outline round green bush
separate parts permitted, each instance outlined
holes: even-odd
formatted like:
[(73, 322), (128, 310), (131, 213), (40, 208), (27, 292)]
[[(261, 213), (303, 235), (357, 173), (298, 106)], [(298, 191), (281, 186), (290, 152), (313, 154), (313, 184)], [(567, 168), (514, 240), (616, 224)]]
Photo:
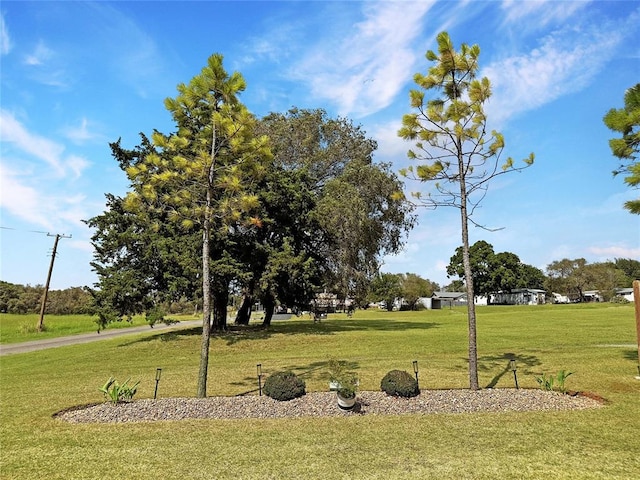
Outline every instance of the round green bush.
[(420, 393), (416, 379), (406, 371), (392, 370), (384, 376), (381, 382), (381, 390), (389, 395), (403, 397), (407, 398), (416, 396)]
[(263, 390), (266, 395), (276, 400), (282, 401), (286, 401), (303, 396), (305, 393), (305, 382), (297, 377), (293, 372), (288, 371), (284, 372), (278, 372), (273, 374), (266, 379)]

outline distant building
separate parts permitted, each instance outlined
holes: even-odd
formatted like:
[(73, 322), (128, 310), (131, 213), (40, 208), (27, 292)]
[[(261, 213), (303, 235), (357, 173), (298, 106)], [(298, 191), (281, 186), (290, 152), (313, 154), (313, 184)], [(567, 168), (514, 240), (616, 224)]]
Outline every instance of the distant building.
[(552, 293), (553, 297), (553, 303), (560, 304), (566, 304), (570, 303), (570, 300), (568, 296), (559, 294), (557, 293)]
[(462, 292), (444, 292), (434, 292), (431, 298), (431, 309), (440, 309), (444, 307), (462, 306), (467, 304), (466, 293)]
[(590, 291), (584, 291), (583, 294), (583, 301), (586, 302), (599, 302), (603, 301), (603, 298), (598, 290), (592, 290)]
[(622, 298), (630, 302), (634, 302), (634, 292), (633, 288), (620, 288), (615, 290), (615, 297), (618, 298)]
[(544, 304), (546, 301), (546, 293), (544, 290), (523, 288), (525, 289), (513, 289), (509, 292), (500, 292), (491, 295), (491, 304), (508, 305), (535, 305)]

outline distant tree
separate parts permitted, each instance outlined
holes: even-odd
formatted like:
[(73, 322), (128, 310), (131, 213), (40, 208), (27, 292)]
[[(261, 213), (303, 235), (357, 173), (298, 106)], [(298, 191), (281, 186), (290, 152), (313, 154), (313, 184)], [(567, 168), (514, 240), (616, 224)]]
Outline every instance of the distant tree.
[[(275, 219), (267, 228), (275, 227), (269, 238), (279, 242), (287, 235), (292, 254), (299, 256), (303, 251), (307, 258), (312, 258), (315, 270), (322, 287), (338, 294), (341, 299), (349, 297), (361, 303), (365, 296), (370, 281), (377, 274), (382, 255), (397, 253), (402, 246), (404, 235), (414, 225), (413, 207), (404, 197), (402, 183), (387, 164), (373, 162), (373, 154), (377, 145), (361, 128), (344, 118), (329, 118), (324, 110), (304, 110), (293, 108), (285, 114), (273, 113), (260, 120), (259, 132), (270, 137), (277, 178), (269, 181), (263, 204), (268, 211), (263, 216)], [(308, 269), (304, 276), (310, 279)]]
[(401, 276), (402, 297), (407, 304), (408, 308), (412, 310), (416, 308), (417, 301), (421, 298), (431, 297), (434, 292), (439, 290), (439, 285), (413, 273), (407, 273)]
[(580, 301), (585, 300), (584, 291), (588, 289), (593, 282), (592, 278), (586, 268), (587, 262), (584, 258), (570, 259), (564, 259), (553, 262), (546, 267), (547, 279), (548, 277), (547, 289), (559, 293), (566, 294), (571, 297)]
[(371, 283), (370, 296), (371, 300), (377, 302), (384, 301), (388, 311), (392, 311), (396, 299), (401, 298), (403, 294), (402, 285), (402, 279), (401, 275), (388, 273), (381, 273), (374, 278)]
[[(44, 292), (44, 287), (40, 285), (33, 286), (13, 284), (8, 282), (0, 281), (0, 312), (18, 314), (39, 313)], [(73, 287), (65, 289), (49, 291), (46, 313), (58, 315), (65, 315), (90, 314), (92, 306), (91, 297), (82, 287)]]
[[(460, 210), (463, 261), (465, 272), (467, 298), (473, 299), (475, 294), (470, 260), (468, 226), (475, 209), (485, 195), (490, 181), (505, 173), (521, 170), (533, 164), (533, 153), (525, 162), (523, 167), (516, 168), (512, 159), (500, 160), (505, 144), (503, 136), (495, 131), (487, 135), (487, 120), (484, 110), (484, 105), (491, 95), (490, 81), (486, 78), (476, 79), (480, 49), (477, 45), (462, 44), (459, 53), (455, 48), (448, 34), (443, 32), (437, 36), (438, 52), (428, 51), (425, 58), (430, 62), (435, 62), (426, 75), (418, 73), (413, 77), (419, 88), (410, 91), (411, 106), (417, 112), (404, 115), (402, 122), (403, 126), (398, 133), (401, 138), (415, 142), (415, 147), (408, 152), (409, 158), (424, 162), (415, 168), (411, 167), (402, 172), (406, 175), (424, 182), (433, 182), (435, 193), (424, 196), (419, 193), (414, 194), (415, 198), (424, 205), (433, 207), (444, 206), (454, 207)], [(470, 389), (479, 389), (476, 334), (476, 316), (474, 302), (468, 301), (469, 367)], [(432, 90), (436, 93), (430, 101), (425, 98), (425, 93)]]
[[(485, 295), (495, 291), (492, 281), (492, 266), (491, 262), (494, 258), (495, 254), (493, 246), (484, 240), (480, 240), (469, 247), (468, 251), (470, 267), (474, 286), (474, 291), (481, 295)], [(464, 248), (458, 246), (447, 267), (447, 275), (450, 277), (456, 276), (463, 280), (465, 286), (468, 280), (466, 273), (464, 261)]]
[(57, 290), (51, 290), (48, 295), (48, 300), (46, 308), (47, 313), (59, 315), (69, 315), (90, 314), (92, 311), (92, 301), (91, 296), (84, 288), (78, 287), (72, 287), (67, 289)]
[[(604, 117), (604, 123), (609, 129), (621, 134), (620, 138), (611, 139), (609, 143), (612, 153), (622, 162), (614, 172), (614, 175), (623, 174), (627, 175), (624, 179), (625, 183), (635, 188), (640, 187), (640, 162), (637, 157), (640, 152), (640, 82), (625, 92), (624, 100), (625, 106), (620, 109), (611, 109)], [(626, 202), (624, 207), (632, 213), (640, 215), (640, 199)]]
[[(487, 296), (492, 293), (509, 291), (518, 288), (543, 288), (545, 279), (544, 273), (535, 267), (523, 263), (516, 254), (509, 252), (495, 253), (493, 246), (484, 240), (480, 240), (472, 245), (469, 250), (471, 267), (473, 274), (473, 280), (478, 294)], [(465, 273), (462, 258), (463, 251), (462, 247), (458, 247), (455, 253), (451, 258), (446, 270), (449, 276), (457, 276), (464, 280)]]
[(38, 313), (40, 310), (44, 288), (41, 284), (34, 286), (13, 284), (8, 282), (0, 281), (0, 311), (4, 312), (17, 314)]
[(454, 280), (449, 283), (449, 284), (444, 287), (443, 286), (443, 291), (448, 292), (461, 292), (466, 291), (465, 283), (461, 280)]
[(615, 294), (615, 290), (623, 285), (627, 279), (626, 275), (623, 271), (616, 267), (615, 263), (611, 262), (601, 262), (586, 265), (584, 266), (589, 283), (589, 289), (597, 290), (602, 297), (604, 301), (610, 301)]
[(618, 286), (620, 287), (631, 287), (634, 280), (640, 280), (640, 261), (631, 259), (616, 258), (614, 261), (615, 267), (623, 271), (626, 276), (625, 283)]
[(536, 267), (526, 264), (520, 264), (520, 270), (519, 283), (517, 288), (526, 288), (545, 289), (546, 279), (544, 272), (540, 269)]

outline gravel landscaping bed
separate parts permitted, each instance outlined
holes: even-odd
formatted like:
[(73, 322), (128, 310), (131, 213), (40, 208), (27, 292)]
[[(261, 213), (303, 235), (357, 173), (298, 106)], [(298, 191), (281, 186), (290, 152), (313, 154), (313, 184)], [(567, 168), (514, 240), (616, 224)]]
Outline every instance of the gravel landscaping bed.
[(291, 401), (281, 402), (265, 396), (254, 395), (229, 397), (144, 399), (120, 404), (103, 403), (69, 409), (53, 415), (58, 419), (73, 423), (108, 423), (170, 421), (189, 419), (228, 419), (318, 417), (363, 415), (388, 415), (453, 413), (562, 410), (577, 410), (602, 407), (603, 403), (597, 399), (582, 395), (570, 395), (540, 390), (516, 389), (489, 389), (476, 391), (460, 389), (456, 390), (431, 390), (409, 399), (392, 397), (382, 392), (363, 391), (358, 394), (356, 407), (351, 411), (342, 411), (337, 405), (335, 392), (312, 392)]

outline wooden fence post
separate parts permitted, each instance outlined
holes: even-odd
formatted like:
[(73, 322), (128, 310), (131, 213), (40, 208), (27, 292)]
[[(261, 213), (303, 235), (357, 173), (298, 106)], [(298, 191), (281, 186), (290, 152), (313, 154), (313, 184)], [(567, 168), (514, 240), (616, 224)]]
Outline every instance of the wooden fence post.
[(634, 298), (635, 310), (635, 314), (637, 335), (638, 351), (638, 376), (636, 376), (636, 379), (640, 380), (640, 280), (635, 280), (633, 283)]

